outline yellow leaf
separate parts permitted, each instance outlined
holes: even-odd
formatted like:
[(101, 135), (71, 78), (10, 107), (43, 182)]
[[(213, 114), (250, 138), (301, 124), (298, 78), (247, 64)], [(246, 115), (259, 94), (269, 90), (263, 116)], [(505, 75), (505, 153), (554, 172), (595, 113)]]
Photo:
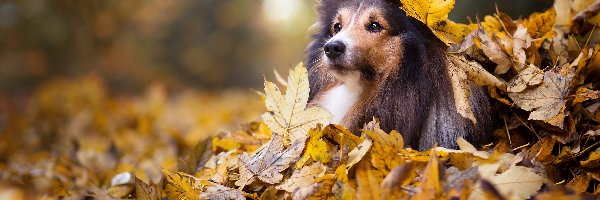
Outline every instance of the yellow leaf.
[(285, 180), (282, 184), (275, 187), (280, 190), (284, 190), (291, 193), (297, 188), (305, 187), (315, 183), (316, 179), (324, 175), (327, 168), (326, 166), (319, 162), (316, 162), (311, 165), (304, 167), (300, 169), (296, 169), (293, 173), (292, 176)]
[(454, 7), (455, 1), (453, 0), (401, 0), (402, 8), (408, 16), (410, 16), (422, 22), (429, 27), (438, 38), (446, 44), (455, 44), (459, 42), (467, 35), (469, 30), (467, 25), (456, 23), (447, 19), (450, 12)]
[[(377, 169), (380, 174), (376, 174), (379, 178), (383, 178), (386, 174), (397, 166), (405, 162), (401, 156), (396, 156), (403, 152), (404, 143), (401, 135), (397, 132), (393, 131), (388, 134), (383, 131), (379, 127), (375, 126), (373, 130), (363, 130), (373, 141), (370, 152), (371, 162), (374, 168)], [(371, 124), (375, 122), (371, 122)]]
[(596, 151), (595, 152), (591, 152), (588, 158), (585, 160), (580, 161), (580, 164), (583, 166), (581, 167), (592, 168), (596, 168), (600, 167), (600, 152)]
[(329, 124), (331, 120), (332, 116), (326, 109), (319, 107), (314, 107), (306, 108), (309, 95), (309, 86), (307, 74), (307, 70), (301, 62), (290, 73), (288, 79), (288, 86), (285, 96), (282, 95), (278, 87), (269, 81), (265, 81), (266, 107), (268, 111), (260, 116), (274, 133), (284, 134), (285, 144), (290, 144), (299, 139), (305, 139), (308, 137), (307, 133), (309, 129), (314, 127), (318, 124)]
[(306, 145), (306, 149), (301, 159), (297, 163), (297, 168), (301, 168), (308, 159), (311, 158), (315, 161), (327, 163), (331, 160), (328, 154), (328, 145), (320, 138), (323, 136), (323, 132), (320, 129), (320, 127), (316, 127), (318, 128), (311, 129), (308, 134), (309, 134), (309, 139)]
[(440, 180), (440, 165), (439, 160), (436, 155), (435, 151), (431, 151), (430, 158), (428, 163), (424, 170), (423, 175), (421, 179), (421, 191), (415, 195), (412, 199), (436, 199), (441, 194), (442, 190)]
[(380, 180), (373, 174), (369, 162), (362, 162), (357, 168), (355, 172), (356, 174), (357, 188), (356, 199), (370, 199), (374, 200), (381, 199), (381, 195)]
[(524, 20), (522, 23), (527, 30), (529, 34), (534, 40), (535, 46), (539, 47), (544, 40), (547, 39), (553, 38), (556, 34), (553, 28), (555, 23), (556, 17), (556, 12), (553, 7), (542, 13), (534, 13), (530, 15), (528, 19)]
[(185, 173), (173, 171), (162, 169), (164, 175), (166, 180), (165, 191), (169, 199), (200, 199), (200, 193), (204, 187), (208, 184), (208, 181), (200, 179)]

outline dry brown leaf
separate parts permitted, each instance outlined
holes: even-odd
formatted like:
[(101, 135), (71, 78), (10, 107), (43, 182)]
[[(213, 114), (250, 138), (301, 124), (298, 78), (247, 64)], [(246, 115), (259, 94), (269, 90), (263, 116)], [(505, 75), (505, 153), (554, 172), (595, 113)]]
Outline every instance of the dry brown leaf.
[(398, 199), (403, 191), (401, 187), (406, 185), (417, 175), (414, 169), (414, 163), (410, 162), (405, 164), (400, 165), (395, 168), (383, 179), (381, 183), (382, 197), (385, 199), (393, 199), (391, 198)]
[(528, 120), (550, 120), (559, 114), (565, 106), (570, 89), (569, 85), (571, 79), (551, 71), (547, 71), (544, 75), (543, 84), (538, 87), (518, 93), (510, 93), (509, 96), (519, 107), (527, 111), (533, 111), (529, 116)]
[(335, 184), (335, 180), (332, 175), (325, 175), (316, 183), (313, 184), (307, 187), (299, 188), (296, 189), (291, 195), (292, 199), (295, 200), (312, 200), (327, 199), (327, 197), (331, 196), (331, 187)]
[(246, 198), (241, 191), (236, 189), (227, 187), (219, 184), (214, 183), (210, 183), (206, 188), (200, 195), (200, 198), (214, 200), (245, 200)]
[[(546, 180), (545, 178), (535, 173), (530, 169), (525, 167), (519, 166), (512, 166), (502, 173), (497, 175), (489, 176), (484, 176), (482, 177), (490, 182), (502, 195), (506, 197), (511, 197), (508, 199), (527, 199), (538, 191)], [(472, 194), (469, 199), (482, 199), (485, 197), (482, 196), (483, 192), (481, 187), (476, 186)]]
[(156, 185), (150, 184), (150, 185), (141, 180), (136, 177), (135, 180), (135, 197), (136, 199), (145, 200), (161, 200), (162, 198), (162, 182), (158, 182), (160, 183)]
[(274, 133), (283, 134), (286, 144), (292, 143), (296, 140), (303, 140), (308, 137), (307, 133), (310, 128), (314, 128), (318, 124), (329, 124), (332, 117), (330, 113), (325, 109), (317, 106), (306, 108), (309, 96), (309, 86), (307, 74), (307, 70), (301, 62), (289, 73), (287, 90), (285, 96), (282, 95), (278, 87), (271, 82), (265, 81), (266, 106), (268, 111), (260, 116)]
[(527, 49), (531, 46), (532, 42), (532, 39), (528, 33), (527, 34), (527, 29), (521, 24), (519, 24), (512, 38), (513, 39), (512, 52), (514, 57), (515, 63), (513, 66), (515, 70), (519, 72), (525, 67), (526, 63), (527, 55), (525, 51)]
[(510, 55), (494, 40), (485, 32), (481, 26), (479, 26), (479, 31), (478, 35), (481, 42), (481, 48), (486, 56), (493, 62), (497, 64), (494, 73), (497, 74), (505, 74), (511, 68), (513, 64)]
[(543, 79), (544, 75), (544, 73), (542, 70), (535, 66), (530, 64), (531, 65), (527, 66), (524, 70), (520, 71), (518, 75), (509, 82), (508, 85), (507, 91), (513, 93), (517, 92), (521, 92), (527, 88), (529, 86), (533, 86), (541, 83)]
[(600, 91), (595, 91), (584, 87), (579, 87), (581, 88), (578, 88), (575, 94), (575, 99), (574, 97), (573, 104), (575, 104), (580, 103), (588, 100), (592, 100), (600, 98)]
[(583, 173), (575, 177), (565, 185), (576, 192), (583, 193), (581, 192), (586, 192), (587, 189), (591, 180), (591, 176), (585, 173)]
[(305, 187), (310, 185), (314, 183), (320, 177), (324, 175), (327, 168), (326, 166), (319, 162), (316, 162), (311, 165), (307, 166), (300, 169), (296, 169), (293, 173), (291, 177), (287, 178), (282, 184), (275, 187), (280, 190), (284, 190), (291, 193), (297, 188)]
[(596, 152), (591, 152), (588, 158), (585, 160), (580, 161), (581, 166), (587, 168), (593, 169), (594, 168), (600, 168), (600, 152), (598, 151), (594, 151)]
[(251, 155), (244, 153), (239, 156), (239, 164), (240, 178), (235, 184), (243, 188), (244, 186), (253, 182), (257, 178), (269, 184), (275, 184), (280, 182), (283, 178), (282, 171), (288, 168), (290, 164), (298, 159), (304, 148), (305, 141), (299, 139), (294, 142), (289, 148), (284, 151), (283, 136), (278, 134), (274, 134), (269, 142), (264, 145)]

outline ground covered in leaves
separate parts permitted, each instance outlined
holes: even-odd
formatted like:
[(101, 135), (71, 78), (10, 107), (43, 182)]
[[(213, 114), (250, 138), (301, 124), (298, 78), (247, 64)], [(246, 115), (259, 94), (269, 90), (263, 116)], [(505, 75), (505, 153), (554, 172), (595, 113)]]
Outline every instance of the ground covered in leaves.
[(600, 37), (595, 29), (599, 24), (600, 1), (556, 0), (554, 8), (516, 20), (500, 12), (480, 18), (469, 24), (459, 24), (448, 20), (447, 15), (455, 5), (453, 0), (402, 0), (406, 13), (424, 23), (449, 47), (447, 53), (457, 112), (476, 123), (468, 101), (470, 81), (487, 88), (494, 104), (498, 129), (492, 133), (498, 139), (493, 143), (478, 148), (457, 137), (458, 151), (439, 147), (421, 152), (405, 147), (400, 133), (394, 131), (387, 133), (381, 130), (376, 119), (365, 125), (360, 136), (354, 135), (341, 126), (330, 124), (331, 116), (325, 108), (307, 107), (309, 87), (305, 69), (301, 64), (290, 71), (287, 81), (280, 79), (278, 85), (265, 80), (264, 93), (225, 92), (221, 94), (187, 93), (169, 95), (158, 85), (149, 88), (146, 96), (113, 98), (97, 80), (88, 78), (74, 82), (55, 81), (40, 89), (25, 101), (14, 98), (0, 99), (3, 110), (0, 126), (0, 198), (43, 197), (92, 197), (101, 198), (176, 199), (464, 199), (585, 199), (600, 195), (600, 60)]

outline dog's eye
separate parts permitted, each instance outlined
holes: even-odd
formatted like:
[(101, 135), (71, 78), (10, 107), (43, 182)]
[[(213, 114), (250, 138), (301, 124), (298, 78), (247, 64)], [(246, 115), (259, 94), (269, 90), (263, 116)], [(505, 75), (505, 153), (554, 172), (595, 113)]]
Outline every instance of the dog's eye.
[(372, 22), (368, 25), (367, 29), (372, 32), (379, 32), (384, 28), (377, 22)]
[(342, 26), (340, 23), (336, 23), (335, 25), (334, 23), (333, 29), (335, 33), (339, 32), (340, 30), (341, 32)]

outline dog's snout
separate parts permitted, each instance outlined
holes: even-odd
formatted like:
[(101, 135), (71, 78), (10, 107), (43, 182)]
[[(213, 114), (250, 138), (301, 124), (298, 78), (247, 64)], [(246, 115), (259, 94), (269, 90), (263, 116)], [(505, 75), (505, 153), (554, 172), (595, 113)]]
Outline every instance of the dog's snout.
[(342, 55), (345, 51), (346, 47), (343, 42), (339, 41), (332, 41), (325, 44), (324, 49), (324, 51), (327, 57), (332, 58), (336, 58)]

